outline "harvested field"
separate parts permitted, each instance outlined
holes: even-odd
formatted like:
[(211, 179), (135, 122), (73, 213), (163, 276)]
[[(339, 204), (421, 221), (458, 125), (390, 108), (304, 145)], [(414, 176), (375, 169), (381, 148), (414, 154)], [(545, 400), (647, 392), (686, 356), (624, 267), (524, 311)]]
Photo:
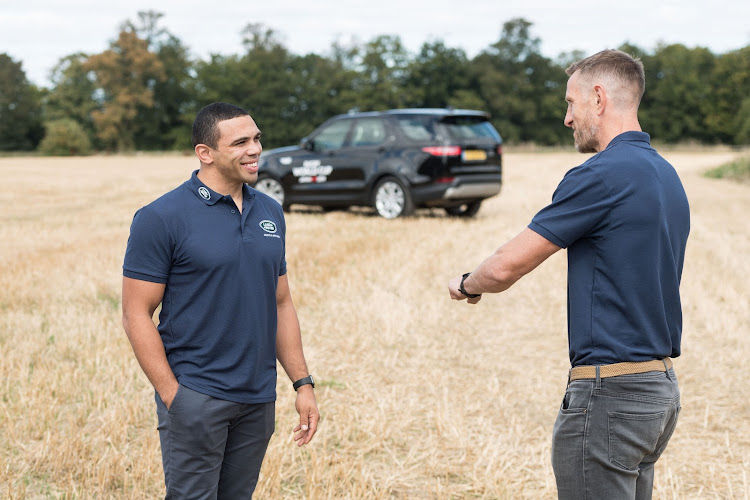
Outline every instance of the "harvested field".
[[(308, 363), (319, 382), (316, 391), (323, 419), (316, 439), (303, 450), (293, 445), (294, 392), (282, 371), (279, 376), (276, 430), (261, 473), (256, 499), (553, 499), (556, 495), (550, 460), (550, 438), (567, 375), (565, 252), (560, 252), (503, 294), (485, 297), (477, 307), (448, 300), (448, 278), (472, 269), (490, 252), (523, 229), (537, 210), (547, 203), (564, 172), (584, 159), (576, 153), (509, 152), (505, 155), (506, 181), (501, 195), (485, 203), (475, 220), (449, 219), (437, 211), (420, 212), (414, 217), (387, 221), (366, 211), (332, 212), (294, 210), (287, 215), (289, 279), (300, 318)], [(170, 154), (75, 158), (0, 158), (0, 174), (6, 183), (0, 191), (0, 483), (0, 497), (15, 499), (78, 498), (158, 498), (164, 492), (153, 391), (138, 365), (120, 324), (121, 266), (132, 215), (140, 207), (185, 180), (198, 165), (195, 158)], [(683, 355), (674, 362), (682, 391), (682, 412), (675, 436), (657, 466), (654, 499), (750, 499), (750, 350), (750, 186), (703, 178), (702, 172), (738, 156), (730, 151), (666, 152), (681, 175), (692, 206), (692, 227), (682, 285), (684, 318)]]

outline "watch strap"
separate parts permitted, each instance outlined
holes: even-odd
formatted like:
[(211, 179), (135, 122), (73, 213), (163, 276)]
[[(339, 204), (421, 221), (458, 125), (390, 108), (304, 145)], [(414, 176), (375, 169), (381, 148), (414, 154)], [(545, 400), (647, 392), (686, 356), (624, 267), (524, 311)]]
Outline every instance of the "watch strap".
[(307, 375), (309, 376), (300, 379), (294, 382), (293, 385), (294, 390), (296, 391), (301, 387), (305, 385), (312, 385), (313, 389), (315, 386), (314, 380), (311, 375)]
[(458, 290), (465, 296), (469, 298), (476, 298), (481, 296), (481, 294), (471, 294), (466, 291), (464, 287), (464, 282), (467, 277), (472, 273), (469, 272), (464, 274), (463, 274)]

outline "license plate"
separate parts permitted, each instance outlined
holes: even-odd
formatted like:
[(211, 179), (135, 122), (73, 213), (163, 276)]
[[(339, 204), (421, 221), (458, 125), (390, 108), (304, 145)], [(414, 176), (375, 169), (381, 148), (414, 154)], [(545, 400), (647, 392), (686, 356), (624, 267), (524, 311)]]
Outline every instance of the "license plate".
[(465, 161), (482, 161), (486, 160), (487, 156), (486, 152), (483, 150), (464, 150), (462, 154), (462, 159)]

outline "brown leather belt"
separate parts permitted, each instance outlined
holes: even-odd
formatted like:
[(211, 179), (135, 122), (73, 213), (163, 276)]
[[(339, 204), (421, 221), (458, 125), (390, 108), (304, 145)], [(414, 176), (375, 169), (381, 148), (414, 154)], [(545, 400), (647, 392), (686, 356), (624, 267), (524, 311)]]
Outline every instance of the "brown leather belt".
[[(654, 360), (642, 362), (623, 362), (600, 366), (600, 378), (607, 378), (622, 375), (643, 373), (651, 371), (659, 371), (664, 372), (673, 367), (672, 361), (669, 357), (662, 360)], [(596, 366), (576, 366), (570, 370), (570, 381), (582, 379), (596, 379)]]

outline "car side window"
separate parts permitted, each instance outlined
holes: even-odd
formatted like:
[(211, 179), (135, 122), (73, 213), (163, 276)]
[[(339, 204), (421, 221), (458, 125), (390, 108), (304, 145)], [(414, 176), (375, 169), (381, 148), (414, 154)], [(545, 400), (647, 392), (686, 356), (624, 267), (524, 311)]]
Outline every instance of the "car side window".
[(324, 128), (313, 138), (313, 149), (316, 151), (324, 151), (338, 149), (342, 147), (346, 139), (353, 120), (337, 120)]
[(361, 119), (357, 121), (352, 131), (351, 146), (373, 146), (383, 143), (386, 137), (385, 125), (381, 119), (370, 118), (372, 119)]

